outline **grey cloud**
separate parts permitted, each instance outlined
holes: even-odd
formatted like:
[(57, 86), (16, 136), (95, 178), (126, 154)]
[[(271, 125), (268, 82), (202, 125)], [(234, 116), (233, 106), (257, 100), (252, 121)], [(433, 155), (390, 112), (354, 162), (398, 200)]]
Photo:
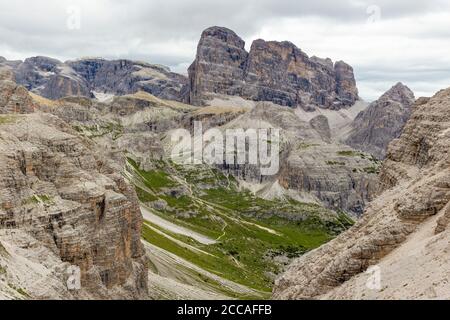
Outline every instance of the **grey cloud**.
[[(180, 71), (193, 60), (198, 39), (202, 30), (213, 25), (225, 26), (236, 31), (242, 38), (251, 39), (266, 25), (276, 25), (288, 18), (302, 19), (317, 17), (336, 26), (345, 26), (351, 24), (364, 23), (368, 17), (367, 8), (372, 5), (380, 7), (382, 19), (392, 20), (438, 12), (450, 12), (448, 1), (442, 0), (419, 1), (357, 0), (334, 1), (330, 0), (301, 1), (285, 0), (230, 0), (226, 1), (194, 0), (189, 1), (177, 0), (131, 0), (127, 1), (113, 0), (92, 1), (84, 0), (62, 0), (58, 1), (42, 0), (29, 1), (25, 0), (8, 1), (0, 0), (0, 55), (11, 54), (7, 58), (13, 59), (30, 55), (47, 55), (63, 60), (86, 56), (101, 56), (107, 58), (130, 58), (168, 65)], [(387, 81), (402, 74), (395, 69), (395, 65), (386, 65), (374, 72), (375, 60), (370, 60), (369, 67), (354, 65), (362, 81), (378, 81), (384, 76)], [(74, 5), (81, 9), (81, 30), (71, 30), (67, 28), (68, 8)], [(414, 36), (423, 38), (434, 37), (438, 39), (448, 38), (448, 29), (427, 27), (422, 32)], [(430, 81), (438, 77), (432, 73), (423, 73)], [(298, 30), (298, 33), (311, 33), (315, 30)], [(408, 73), (407, 78), (414, 78), (413, 73)], [(311, 56), (316, 52), (308, 52)]]

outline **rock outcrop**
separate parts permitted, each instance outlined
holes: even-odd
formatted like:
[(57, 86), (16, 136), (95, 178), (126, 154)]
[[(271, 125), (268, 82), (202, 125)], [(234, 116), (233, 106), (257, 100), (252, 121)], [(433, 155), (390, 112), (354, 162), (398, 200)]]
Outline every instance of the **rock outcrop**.
[(27, 90), (23, 87), (18, 85), (12, 81), (6, 80), (4, 81), (0, 80), (0, 114), (23, 114), (30, 113), (34, 112), (36, 106), (32, 99), (29, 95)]
[(187, 78), (181, 75), (172, 72), (166, 67), (158, 65), (154, 65), (142, 62), (138, 62), (127, 60), (118, 60), (110, 61), (102, 59), (81, 59), (81, 60), (66, 62), (72, 68), (83, 78), (88, 82), (91, 91), (100, 92), (111, 93), (115, 95), (123, 95), (144, 91), (160, 98), (179, 101), (185, 100), (187, 92), (184, 91), (187, 83)]
[(203, 32), (198, 46), (196, 59), (189, 69), (190, 96), (189, 100), (192, 104), (199, 105), (219, 94), (223, 95), (240, 96), (246, 99), (257, 101), (270, 101), (276, 104), (293, 107), (300, 106), (306, 109), (318, 107), (337, 110), (344, 107), (353, 105), (358, 98), (358, 94), (352, 68), (342, 61), (334, 63), (329, 59), (310, 58), (292, 43), (286, 41), (282, 42), (266, 41), (260, 39), (253, 42), (249, 54), (245, 49), (245, 42), (230, 29), (219, 27), (211, 27)]
[(7, 68), (13, 72), (17, 83), (23, 86), (28, 90), (49, 99), (57, 99), (69, 96), (76, 96), (93, 97), (98, 94), (123, 95), (141, 91), (145, 91), (161, 98), (182, 101), (187, 99), (187, 77), (171, 72), (167, 67), (128, 60), (116, 60), (110, 61), (103, 59), (90, 58), (73, 61), (62, 62), (48, 57), (34, 57), (21, 61), (9, 61), (5, 59), (0, 62), (0, 68)]
[(387, 148), (391, 141), (399, 137), (412, 111), (412, 107), (415, 101), (414, 94), (409, 88), (401, 83), (398, 83), (385, 93), (376, 101), (369, 105), (369, 107), (358, 115), (351, 125), (351, 130), (346, 140), (347, 144), (359, 150), (370, 153), (379, 159), (384, 159), (386, 154)]
[[(367, 209), (362, 219), (352, 228), (329, 243), (295, 261), (283, 275), (276, 280), (273, 296), (278, 299), (298, 299), (321, 298), (348, 299), (394, 299), (448, 298), (450, 290), (448, 275), (450, 256), (449, 246), (450, 232), (448, 222), (450, 199), (450, 88), (439, 92), (428, 101), (422, 100), (421, 104), (417, 104), (401, 136), (390, 144), (380, 177), (384, 191)], [(371, 266), (368, 274), (363, 273)]]
[[(33, 112), (27, 90), (2, 81), (0, 110), (9, 112), (0, 116), (0, 190), (0, 266), (0, 297), (9, 298), (54, 299), (133, 299), (145, 298), (147, 293), (147, 269), (140, 237), (142, 217), (134, 188), (129, 185), (120, 174), (124, 163), (110, 161), (110, 156), (90, 140), (82, 137), (65, 122), (53, 115)], [(80, 268), (81, 288), (72, 288), (67, 285), (72, 267)], [(10, 113), (11, 100), (22, 108), (20, 113)]]

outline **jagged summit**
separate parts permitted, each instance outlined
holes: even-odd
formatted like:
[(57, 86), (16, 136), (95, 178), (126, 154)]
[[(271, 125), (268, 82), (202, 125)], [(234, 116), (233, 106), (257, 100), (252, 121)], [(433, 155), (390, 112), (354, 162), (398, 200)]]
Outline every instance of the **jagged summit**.
[(410, 104), (415, 98), (413, 91), (407, 86), (402, 83), (403, 82), (398, 82), (397, 84), (392, 87), (386, 92), (381, 96), (379, 100), (385, 100), (387, 99), (399, 102), (403, 104), (408, 103), (406, 104)]
[(141, 91), (145, 91), (161, 98), (179, 101), (186, 100), (187, 77), (171, 72), (165, 67), (123, 59), (117, 60), (108, 60), (101, 58), (85, 58), (63, 62), (49, 57), (38, 56), (29, 58), (24, 61), (14, 61), (0, 60), (0, 69), (8, 69), (13, 73), (18, 84), (22, 85), (30, 91), (49, 99), (58, 99), (69, 96), (75, 96), (94, 97), (97, 92), (113, 95), (123, 95)]
[(240, 96), (245, 99), (257, 101), (270, 101), (280, 105), (293, 107), (300, 106), (307, 110), (321, 108), (337, 110), (344, 107), (353, 105), (358, 98), (358, 93), (352, 67), (342, 61), (334, 63), (329, 59), (311, 58), (291, 42), (287, 41), (267, 41), (260, 39), (253, 41), (249, 53), (245, 49), (245, 43), (236, 33), (229, 29), (221, 27), (210, 27), (203, 32), (198, 46), (196, 59), (189, 69), (190, 96), (189, 100), (192, 104), (201, 105), (218, 95)]
[(238, 36), (234, 31), (225, 27), (214, 26), (204, 30), (201, 36), (201, 39), (205, 39), (209, 37), (215, 38), (232, 45), (243, 48), (245, 47), (245, 41)]
[(377, 100), (370, 104), (368, 108), (360, 113), (355, 119), (351, 126), (351, 130), (346, 140), (347, 144), (355, 148), (372, 154), (379, 159), (383, 159), (386, 153), (388, 144), (394, 139), (399, 137), (403, 128), (410, 116), (415, 100), (414, 93), (405, 85), (399, 82), (386, 92)]

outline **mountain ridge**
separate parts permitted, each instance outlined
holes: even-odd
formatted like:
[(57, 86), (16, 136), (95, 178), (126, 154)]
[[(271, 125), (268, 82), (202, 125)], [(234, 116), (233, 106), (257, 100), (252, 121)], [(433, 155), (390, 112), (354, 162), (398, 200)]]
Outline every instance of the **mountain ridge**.
[(267, 41), (260, 39), (254, 40), (248, 53), (245, 48), (245, 42), (232, 30), (222, 27), (210, 27), (203, 32), (198, 45), (196, 59), (189, 68), (190, 92), (189, 102), (196, 105), (200, 105), (217, 93), (234, 96), (238, 96), (255, 101), (270, 101), (280, 105), (294, 107), (298, 105), (306, 109), (312, 109), (319, 107), (339, 110), (343, 107), (352, 105), (359, 99), (353, 69), (343, 61), (339, 61), (334, 64), (328, 59), (310, 58), (290, 41)]
[(388, 145), (392, 140), (398, 138), (411, 114), (415, 100), (414, 93), (405, 85), (399, 82), (387, 91), (377, 100), (373, 102), (355, 118), (351, 126), (351, 130), (345, 140), (345, 143), (359, 150), (370, 153), (379, 159), (384, 159), (387, 151)]

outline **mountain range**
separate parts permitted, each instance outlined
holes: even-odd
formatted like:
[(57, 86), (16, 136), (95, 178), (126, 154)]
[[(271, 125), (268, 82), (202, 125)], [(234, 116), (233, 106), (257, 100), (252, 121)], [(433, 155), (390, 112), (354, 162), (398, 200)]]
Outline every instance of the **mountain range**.
[[(419, 98), (404, 84), (398, 83), (370, 105), (359, 98), (353, 68), (345, 62), (309, 56), (290, 42), (255, 40), (247, 53), (244, 42), (235, 32), (223, 27), (210, 27), (202, 33), (188, 77), (171, 72), (167, 67), (137, 61), (88, 58), (63, 62), (42, 56), (14, 62), (0, 57), (0, 187), (0, 299), (196, 299), (265, 298), (290, 299), (331, 298), (336, 299), (449, 297), (444, 269), (448, 259), (448, 204), (450, 200), (448, 145), (450, 128), (450, 92), (445, 89), (432, 98)], [(223, 133), (226, 129), (280, 128), (280, 170), (273, 176), (264, 176), (258, 166), (248, 164), (178, 165), (170, 157), (173, 141), (169, 138), (177, 128), (193, 132), (195, 121), (201, 121), (204, 129), (216, 128)], [(376, 265), (382, 270), (383, 288), (376, 290), (367, 289), (365, 271)], [(81, 288), (75, 290), (67, 286), (71, 268), (80, 271)]]

